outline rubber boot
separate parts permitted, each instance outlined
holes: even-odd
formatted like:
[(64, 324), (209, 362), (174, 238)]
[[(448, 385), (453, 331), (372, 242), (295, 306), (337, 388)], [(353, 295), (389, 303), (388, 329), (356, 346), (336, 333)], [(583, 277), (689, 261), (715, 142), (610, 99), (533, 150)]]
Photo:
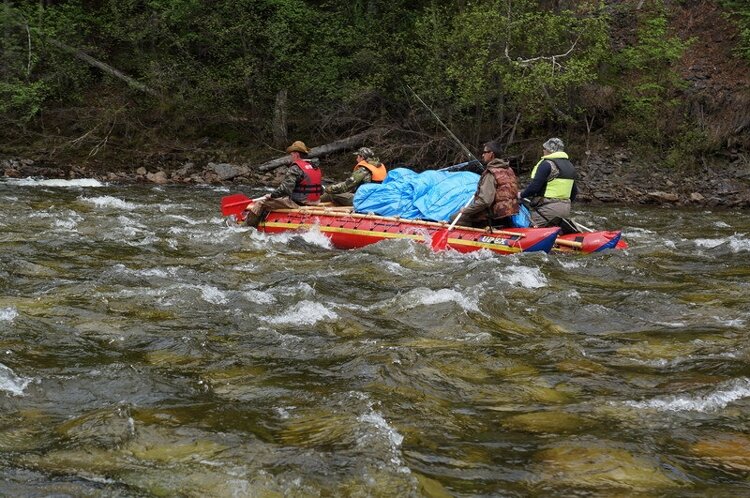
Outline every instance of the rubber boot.
[(257, 227), (261, 220), (262, 216), (261, 214), (257, 214), (251, 211), (248, 211), (247, 214), (245, 221), (245, 225), (251, 227)]

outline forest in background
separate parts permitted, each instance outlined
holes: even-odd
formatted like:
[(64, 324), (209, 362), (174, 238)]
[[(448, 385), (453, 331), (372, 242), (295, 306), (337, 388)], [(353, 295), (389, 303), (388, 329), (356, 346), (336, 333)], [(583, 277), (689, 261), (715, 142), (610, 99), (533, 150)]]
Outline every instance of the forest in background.
[[(298, 138), (314, 146), (375, 129), (371, 142), (389, 161), (413, 164), (451, 164), (463, 159), (460, 150), (415, 98), (411, 87), (471, 149), (492, 138), (507, 144), (509, 155), (538, 155), (539, 142), (551, 134), (562, 136), (581, 152), (607, 145), (626, 147), (642, 155), (662, 158), (667, 167), (691, 168), (718, 159), (742, 157), (750, 150), (750, 92), (747, 86), (750, 61), (750, 2), (739, 0), (696, 1), (640, 0), (485, 0), (442, 2), (431, 0), (213, 0), (38, 0), (25, 2), (5, 0), (0, 5), (0, 121), (0, 155), (119, 169), (177, 160), (264, 161)], [(717, 16), (704, 31), (694, 13), (711, 11)], [(717, 45), (727, 49), (712, 61)]]

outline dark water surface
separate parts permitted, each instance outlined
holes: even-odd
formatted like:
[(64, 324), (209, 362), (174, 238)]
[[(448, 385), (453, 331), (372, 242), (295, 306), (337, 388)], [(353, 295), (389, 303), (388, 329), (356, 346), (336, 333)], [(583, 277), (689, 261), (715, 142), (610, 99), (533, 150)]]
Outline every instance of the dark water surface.
[(393, 240), (350, 252), (333, 249), (318, 232), (270, 237), (248, 229), (224, 227), (217, 205), (227, 189), (96, 186), (96, 182), (7, 181), (0, 182), (0, 494), (18, 496), (633, 496), (737, 496), (750, 494), (750, 350), (747, 335), (750, 312), (750, 223), (747, 212), (579, 206), (577, 221), (596, 227), (622, 227), (632, 249), (589, 256), (526, 254), (512, 256), (436, 254), (423, 245)]

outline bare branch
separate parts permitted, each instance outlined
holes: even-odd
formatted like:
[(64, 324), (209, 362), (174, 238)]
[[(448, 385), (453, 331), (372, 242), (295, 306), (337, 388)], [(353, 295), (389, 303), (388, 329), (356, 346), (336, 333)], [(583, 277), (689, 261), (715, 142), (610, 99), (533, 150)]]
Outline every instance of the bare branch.
[(527, 59), (523, 59), (519, 57), (515, 60), (511, 59), (509, 55), (509, 48), (506, 44), (505, 51), (505, 55), (508, 60), (517, 64), (521, 66), (526, 67), (530, 65), (534, 62), (541, 60), (548, 60), (552, 61), (553, 71), (555, 67), (562, 67), (556, 60), (566, 57), (571, 54), (580, 38), (580, 35), (573, 43), (572, 45), (565, 53), (556, 55), (548, 56), (541, 56)]
[(27, 32), (28, 46), (28, 58), (27, 73), (27, 77), (29, 77), (31, 73), (32, 57), (32, 46), (31, 35), (30, 30), (28, 24), (25, 24), (26, 32)]
[(541, 88), (546, 101), (552, 110), (561, 118), (566, 121), (571, 122), (575, 122), (574, 118), (573, 118), (568, 114), (558, 108), (555, 104), (546, 87), (542, 84)]

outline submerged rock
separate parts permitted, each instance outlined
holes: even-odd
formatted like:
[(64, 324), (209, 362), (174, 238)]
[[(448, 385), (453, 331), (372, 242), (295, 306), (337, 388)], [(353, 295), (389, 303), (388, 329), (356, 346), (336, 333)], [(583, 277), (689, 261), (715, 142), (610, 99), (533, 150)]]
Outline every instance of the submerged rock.
[(510, 417), (504, 420), (503, 425), (511, 429), (520, 430), (537, 433), (557, 433), (557, 434), (581, 432), (589, 427), (593, 424), (584, 418), (574, 414), (558, 411), (546, 411), (544, 412), (535, 412), (516, 415)]
[(691, 447), (691, 452), (712, 464), (730, 468), (735, 470), (746, 471), (750, 471), (750, 437), (743, 434), (727, 434), (720, 437), (700, 441)]
[(635, 491), (643, 491), (660, 489), (677, 486), (678, 483), (669, 478), (656, 463), (647, 458), (636, 456), (625, 450), (619, 448), (586, 446), (582, 444), (562, 445), (544, 450), (536, 454), (535, 458), (539, 463), (539, 471), (544, 487), (561, 485), (579, 488), (596, 489), (600, 491), (605, 488), (628, 488)]
[(104, 448), (118, 447), (130, 440), (135, 436), (134, 422), (127, 408), (121, 408), (97, 410), (72, 419), (58, 426), (56, 432), (69, 442), (78, 445), (94, 446)]

